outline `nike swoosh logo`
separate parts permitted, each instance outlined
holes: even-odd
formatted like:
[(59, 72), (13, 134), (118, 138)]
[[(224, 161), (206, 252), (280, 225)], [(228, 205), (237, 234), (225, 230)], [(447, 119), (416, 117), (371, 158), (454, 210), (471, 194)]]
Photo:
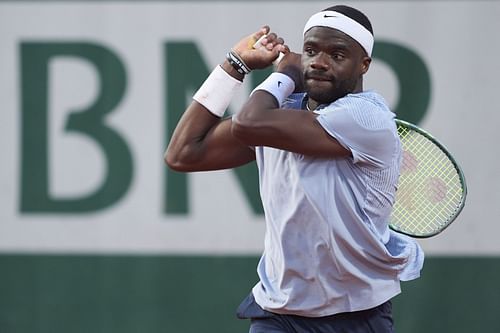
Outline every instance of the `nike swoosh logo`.
[(278, 81), (278, 89), (282, 83), (281, 81)]
[(326, 15), (325, 13), (324, 18), (330, 18), (337, 17), (339, 16), (331, 15)]

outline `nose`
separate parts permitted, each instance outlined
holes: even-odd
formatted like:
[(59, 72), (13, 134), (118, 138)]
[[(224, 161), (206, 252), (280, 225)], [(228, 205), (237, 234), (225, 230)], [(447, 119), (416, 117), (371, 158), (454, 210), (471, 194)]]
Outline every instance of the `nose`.
[(315, 69), (319, 69), (326, 70), (330, 67), (330, 60), (329, 62), (330, 57), (326, 54), (324, 52), (320, 52), (315, 55), (315, 56), (311, 61), (310, 66)]

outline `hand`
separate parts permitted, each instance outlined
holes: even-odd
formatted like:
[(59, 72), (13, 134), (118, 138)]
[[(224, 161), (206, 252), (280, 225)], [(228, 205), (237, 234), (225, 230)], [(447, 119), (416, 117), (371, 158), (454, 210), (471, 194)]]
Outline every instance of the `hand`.
[[(270, 32), (269, 26), (265, 26), (256, 32), (242, 39), (233, 47), (233, 51), (235, 51), (250, 69), (260, 69), (268, 67), (272, 65), (274, 60), (278, 58), (280, 52), (286, 54), (290, 52), (288, 46), (284, 45), (284, 41), (283, 38), (277, 36), (274, 32)], [(263, 35), (267, 35), (265, 38), (261, 40), (261, 47), (254, 49), (254, 45)]]

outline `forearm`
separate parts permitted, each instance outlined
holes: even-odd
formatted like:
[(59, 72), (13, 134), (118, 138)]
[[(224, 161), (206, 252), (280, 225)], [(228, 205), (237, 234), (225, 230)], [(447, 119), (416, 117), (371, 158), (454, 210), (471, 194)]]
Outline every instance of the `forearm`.
[(167, 165), (176, 170), (181, 169), (182, 165), (194, 164), (198, 160), (203, 160), (203, 155), (204, 139), (213, 127), (221, 120), (206, 110), (194, 100), (182, 116), (177, 126), (174, 131), (164, 155), (165, 161)]
[(230, 129), (230, 119), (223, 120), (222, 116), (233, 94), (238, 88), (243, 76), (235, 70), (226, 60), (222, 65), (213, 72), (194, 96), (193, 101), (184, 113), (176, 127), (164, 156), (166, 164), (173, 169), (179, 171), (196, 171), (229, 168), (246, 163), (252, 158), (248, 153), (248, 148), (232, 137)]
[(165, 162), (172, 168), (179, 171), (191, 171), (228, 168), (244, 164), (255, 158), (254, 152), (244, 143), (238, 140), (232, 135), (231, 128), (232, 119), (221, 119), (233, 95), (240, 86), (244, 76), (254, 69), (264, 68), (270, 66), (279, 53), (286, 50), (282, 40), (272, 33), (262, 40), (266, 47), (257, 49), (252, 47), (256, 40), (269, 31), (269, 27), (264, 27), (257, 32), (246, 37), (236, 44), (228, 54), (225, 61), (213, 71), (193, 97), (194, 100), (184, 113), (174, 132), (169, 145), (165, 153)]
[(232, 129), (233, 135), (243, 142), (250, 145), (254, 144), (259, 141), (258, 137), (263, 135), (265, 137), (271, 136), (265, 131), (271, 131), (277, 127), (275, 122), (280, 120), (274, 116), (284, 101), (295, 89), (295, 83), (289, 76), (282, 73), (273, 73), (253, 91), (249, 99), (244, 105), (239, 113), (234, 119)]
[(266, 115), (274, 109), (279, 108), (279, 105), (275, 97), (266, 91), (255, 91), (249, 98), (240, 111), (233, 119), (232, 126), (232, 134), (241, 141), (248, 144), (250, 142), (246, 142), (250, 135), (254, 135), (256, 130), (263, 127), (262, 120), (267, 119)]

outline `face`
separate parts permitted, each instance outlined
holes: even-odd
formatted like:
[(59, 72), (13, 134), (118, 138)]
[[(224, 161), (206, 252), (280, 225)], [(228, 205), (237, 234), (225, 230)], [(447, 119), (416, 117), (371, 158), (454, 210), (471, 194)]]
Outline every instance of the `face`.
[(320, 104), (330, 103), (344, 96), (349, 93), (362, 91), (362, 76), (368, 69), (371, 60), (366, 54), (363, 48), (354, 40), (343, 32), (335, 29), (323, 27), (314, 27), (305, 33), (302, 57), (302, 62), (304, 73), (304, 80), (305, 90), (308, 94), (310, 99)]

